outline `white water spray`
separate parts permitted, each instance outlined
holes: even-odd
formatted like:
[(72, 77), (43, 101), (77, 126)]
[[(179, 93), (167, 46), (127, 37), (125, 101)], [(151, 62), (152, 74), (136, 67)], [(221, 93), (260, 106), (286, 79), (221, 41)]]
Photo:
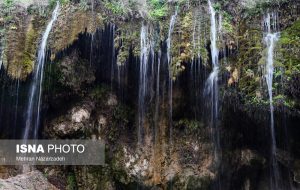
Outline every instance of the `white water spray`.
[[(270, 114), (270, 120), (271, 142), (271, 162), (272, 166), (271, 177), (271, 188), (274, 189), (279, 189), (278, 184), (279, 178), (279, 173), (278, 164), (276, 158), (276, 140), (274, 124), (274, 116), (273, 95), (272, 88), (273, 84), (274, 64), (274, 50), (276, 43), (279, 39), (280, 34), (277, 31), (277, 14), (273, 13), (272, 14), (268, 13), (265, 17), (264, 20), (265, 34), (264, 41), (267, 47), (267, 57), (265, 69), (265, 77), (267, 85), (269, 98)], [(272, 31), (276, 31), (273, 34)], [(271, 22), (271, 17), (272, 19), (272, 25)]]
[(171, 48), (172, 32), (173, 32), (177, 16), (177, 12), (176, 10), (174, 16), (173, 14), (170, 21), (168, 34), (167, 45), (167, 59), (169, 65), (171, 62), (171, 54), (170, 56)]
[(170, 22), (168, 34), (167, 45), (167, 60), (169, 72), (169, 114), (170, 132), (170, 140), (172, 144), (172, 119), (173, 115), (172, 111), (173, 107), (173, 78), (171, 66), (172, 65), (171, 54), (171, 47), (172, 35), (174, 28), (177, 16), (177, 10), (176, 10), (174, 15), (172, 15)]
[[(219, 61), (218, 63), (219, 55), (219, 51), (217, 47), (217, 30), (216, 13), (214, 9), (210, 0), (208, 2), (209, 6), (210, 16), (211, 25), (210, 30), (211, 48), (211, 52), (212, 66), (213, 68), (205, 84), (204, 95), (208, 97), (210, 101), (209, 106), (211, 111), (210, 116), (210, 124), (211, 134), (212, 140), (214, 144), (214, 161), (217, 169), (218, 167), (219, 169), (221, 158), (220, 141), (219, 132), (218, 125), (217, 127), (218, 120), (219, 98), (218, 99), (219, 91), (218, 83), (219, 65)], [(220, 184), (219, 183), (218, 188), (220, 188)]]
[(215, 16), (216, 14), (210, 0), (208, 1), (209, 5), (211, 26), (210, 30), (211, 30), (210, 38), (211, 40), (211, 54), (213, 71), (210, 73), (209, 77), (206, 82), (205, 88), (205, 92), (206, 94), (211, 96), (211, 106), (212, 122), (213, 124), (216, 118), (217, 120), (218, 114), (218, 81), (219, 65), (218, 60), (219, 56), (219, 52), (217, 46), (217, 31), (216, 20)]
[(157, 138), (157, 134), (159, 119), (159, 113), (160, 97), (160, 67), (161, 51), (158, 52), (157, 65), (157, 70), (156, 83), (156, 87), (155, 94), (156, 92), (155, 109), (154, 121), (155, 123), (155, 133), (154, 137), (155, 143)]
[(147, 91), (148, 75), (147, 77), (148, 69), (148, 60), (150, 48), (150, 45), (148, 37), (148, 27), (147, 25), (143, 23), (142, 26), (140, 36), (141, 51), (140, 56), (140, 65), (139, 86), (139, 95), (138, 114), (139, 114), (138, 121), (138, 142), (140, 143), (142, 142), (144, 130), (143, 131), (144, 126), (145, 114), (145, 99)]
[[(32, 137), (36, 138), (37, 136), (39, 123), (40, 121), (40, 116), (42, 88), (43, 81), (44, 67), (46, 55), (46, 47), (49, 34), (53, 26), (53, 24), (57, 18), (59, 13), (59, 3), (58, 0), (55, 8), (52, 14), (52, 18), (48, 24), (46, 29), (43, 35), (41, 44), (40, 45), (38, 53), (37, 64), (33, 74), (33, 81), (32, 81), (29, 93), (29, 98), (27, 110), (26, 114), (27, 114), (25, 126), (25, 130), (23, 138), (28, 140), (29, 136), (29, 132), (31, 131), (32, 127), (34, 127), (34, 136)], [(34, 114), (37, 117), (33, 118)]]
[[(210, 30), (211, 32), (210, 36), (211, 42), (211, 53), (212, 65), (213, 69), (208, 78), (206, 82), (205, 87), (204, 93), (207, 95), (210, 95), (210, 100), (211, 100), (210, 104), (211, 108), (211, 125), (214, 129), (215, 127), (218, 116), (218, 83), (219, 65), (218, 61), (219, 57), (219, 52), (217, 46), (217, 33), (216, 18), (216, 14), (214, 9), (210, 0), (208, 1), (209, 5), (211, 26)], [(218, 142), (218, 138), (215, 138), (214, 140), (217, 145), (219, 144)]]

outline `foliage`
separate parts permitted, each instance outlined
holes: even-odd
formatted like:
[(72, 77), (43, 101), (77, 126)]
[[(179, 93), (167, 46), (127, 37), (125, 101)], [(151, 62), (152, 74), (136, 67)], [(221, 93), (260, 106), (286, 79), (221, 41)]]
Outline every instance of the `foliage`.
[(85, 0), (80, 0), (80, 8), (85, 11), (88, 10), (89, 6), (88, 7), (88, 2)]
[(139, 36), (139, 26), (132, 23), (128, 23), (123, 25), (122, 28), (118, 28), (117, 34), (115, 38), (114, 39), (114, 45), (115, 47), (118, 51), (117, 60), (117, 64), (120, 65), (124, 65), (128, 59), (129, 57), (130, 51), (132, 51), (135, 57), (139, 56), (140, 53), (139, 48), (140, 47)]
[(251, 4), (250, 2), (250, 6), (246, 7), (245, 8), (245, 17), (252, 16), (258, 15), (263, 13), (270, 7), (279, 6), (280, 8), (280, 5), (289, 1), (290, 0), (254, 0)]
[(231, 25), (232, 19), (233, 19), (231, 15), (225, 11), (223, 11), (222, 14), (223, 17), (222, 24), (223, 29), (228, 33), (232, 34), (234, 31), (232, 23)]
[(130, 122), (130, 118), (132, 118), (133, 114), (134, 114), (132, 110), (127, 106), (121, 104), (119, 105), (114, 109), (113, 114), (114, 121), (119, 122), (117, 123), (122, 123), (122, 125), (126, 125)]
[(101, 86), (97, 86), (92, 90), (90, 95), (95, 99), (99, 100), (104, 99), (108, 96), (109, 89), (110, 88), (104, 85), (99, 85)]
[(124, 6), (123, 6), (121, 1), (105, 1), (105, 5), (104, 3), (105, 8), (112, 12), (113, 14), (122, 15), (125, 13)]
[(66, 189), (69, 190), (74, 190), (78, 188), (76, 188), (77, 184), (76, 186), (77, 182), (76, 184), (76, 178), (74, 173), (70, 173), (67, 177), (67, 185)]
[[(241, 76), (240, 81), (238, 85), (239, 89), (244, 95), (245, 99), (250, 99), (254, 98), (254, 101), (258, 100), (258, 101), (262, 98), (258, 96), (257, 97), (261, 80), (258, 69), (260, 68), (258, 63), (261, 58), (261, 53), (263, 49), (261, 42), (261, 31), (254, 29), (249, 29), (246, 27), (240, 26), (246, 30), (241, 32), (242, 36), (239, 36), (239, 56), (238, 62), (237, 69), (241, 71)], [(244, 24), (246, 23), (241, 23)]]
[(196, 120), (194, 120), (183, 118), (185, 119), (182, 119), (176, 122), (175, 125), (177, 127), (182, 127), (190, 132), (193, 132), (203, 127), (203, 124)]
[(186, 14), (181, 17), (177, 17), (177, 23), (180, 23), (176, 25), (175, 24), (175, 28), (173, 32), (172, 49), (172, 66), (171, 70), (172, 70), (173, 79), (175, 79), (178, 74), (184, 70), (185, 70), (185, 66), (182, 64), (187, 62), (191, 59), (193, 51), (192, 50), (191, 40), (192, 38), (192, 27), (190, 27), (192, 24), (192, 14), (191, 12), (187, 12)]
[(293, 25), (287, 28), (281, 32), (281, 36), (278, 43), (277, 48), (277, 58), (275, 64), (276, 67), (280, 67), (282, 69), (277, 69), (277, 71), (274, 76), (277, 77), (281, 80), (283, 79), (284, 83), (283, 87), (285, 92), (284, 101), (284, 105), (288, 107), (293, 108), (298, 107), (300, 104), (298, 96), (299, 83), (297, 82), (300, 74), (300, 20), (294, 22)]
[(168, 10), (167, 3), (165, 1), (157, 0), (149, 0), (149, 3), (151, 8), (149, 14), (151, 19), (156, 20), (158, 20), (166, 16), (168, 12)]
[(212, 5), (215, 11), (218, 12), (221, 10), (221, 4), (218, 2)]
[(284, 73), (288, 79), (294, 74), (299, 74), (300, 72), (300, 50), (299, 52), (300, 45), (299, 40), (300, 42), (300, 20), (298, 20), (290, 27), (285, 30), (281, 33), (281, 37), (279, 41), (280, 51), (279, 49), (280, 52), (278, 60), (281, 64), (285, 66), (285, 73)]
[(4, 8), (8, 9), (9, 8), (13, 7), (15, 2), (13, 1), (15, 0), (4, 0)]
[(4, 22), (10, 22), (8, 21), (12, 20), (12, 18), (11, 13), (15, 5), (15, 1), (13, 0), (4, 0), (3, 13), (5, 16), (4, 20), (6, 21)]
[(48, 0), (49, 4), (49, 6), (52, 10), (56, 5), (57, 1), (61, 2), (60, 3), (61, 6), (62, 4), (62, 6), (67, 4), (71, 1), (69, 0)]

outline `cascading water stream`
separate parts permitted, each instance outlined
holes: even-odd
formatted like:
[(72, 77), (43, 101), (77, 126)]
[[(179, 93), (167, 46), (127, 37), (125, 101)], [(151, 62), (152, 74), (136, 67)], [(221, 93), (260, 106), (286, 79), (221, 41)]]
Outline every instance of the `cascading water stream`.
[(18, 110), (19, 98), (19, 91), (20, 83), (20, 79), (17, 79), (16, 92), (16, 98), (15, 107), (14, 122), (14, 131), (13, 135), (15, 135), (15, 132), (17, 131), (15, 131), (17, 127), (17, 123), (18, 117), (17, 118), (18, 114)]
[(36, 138), (37, 136), (40, 119), (40, 111), (41, 103), (42, 87), (43, 81), (44, 67), (46, 55), (46, 47), (49, 34), (53, 26), (53, 24), (56, 20), (58, 16), (59, 12), (59, 3), (58, 0), (55, 8), (52, 14), (52, 18), (48, 24), (46, 29), (43, 35), (41, 44), (40, 45), (38, 53), (37, 64), (33, 74), (33, 80), (30, 87), (28, 105), (26, 115), (27, 113), (26, 118), (25, 129), (23, 138), (26, 139), (30, 138), (29, 134), (33, 126), (34, 128), (34, 132), (33, 137)]
[[(89, 57), (90, 61), (89, 59), (90, 63), (90, 67), (92, 65), (93, 51), (93, 45), (94, 37), (94, 33), (92, 33), (91, 36), (90, 52), (90, 59)], [(94, 10), (94, 0), (91, 0), (90, 4), (91, 2), (92, 16), (92, 20), (94, 25), (95, 25), (95, 21)]]
[(155, 108), (155, 112), (154, 119), (155, 124), (154, 128), (155, 126), (154, 142), (156, 142), (157, 138), (157, 133), (159, 122), (159, 113), (160, 97), (160, 63), (161, 55), (161, 51), (159, 51), (158, 54), (157, 64), (157, 68), (156, 85), (156, 89), (155, 94), (156, 92)]
[[(271, 26), (271, 15), (268, 13), (264, 20), (265, 31), (266, 33), (264, 39), (264, 41), (267, 47), (267, 57), (265, 69), (265, 77), (267, 85), (270, 105), (270, 120), (271, 142), (271, 162), (272, 166), (271, 171), (271, 188), (274, 189), (279, 189), (279, 185), (278, 184), (280, 176), (279, 175), (279, 171), (277, 162), (276, 157), (276, 139), (274, 125), (274, 116), (273, 95), (272, 88), (273, 84), (274, 64), (274, 50), (276, 43), (279, 39), (279, 32), (277, 32), (277, 16), (273, 12), (272, 17), (273, 23)], [(272, 33), (272, 30), (276, 32)]]
[(176, 10), (174, 15), (172, 15), (169, 26), (168, 36), (167, 41), (167, 59), (169, 74), (169, 116), (170, 134), (170, 143), (172, 143), (172, 129), (173, 105), (173, 79), (171, 65), (172, 65), (171, 52), (171, 47), (172, 35), (174, 28), (177, 16), (177, 10)]
[(114, 43), (115, 29), (115, 25), (113, 24), (111, 25), (110, 26), (110, 30), (111, 32), (109, 33), (112, 33), (111, 45), (112, 47), (111, 46), (112, 50), (111, 63), (111, 91), (113, 91), (113, 84), (114, 78), (115, 62), (115, 50)]
[(2, 45), (0, 41), (0, 70), (1, 70), (3, 62), (3, 54), (1, 45)]
[(210, 101), (211, 117), (210, 124), (212, 133), (212, 137), (214, 144), (215, 157), (215, 161), (217, 166), (219, 165), (220, 155), (219, 156), (220, 148), (219, 135), (219, 131), (217, 127), (218, 115), (218, 108), (219, 110), (218, 103), (218, 81), (219, 65), (218, 61), (219, 57), (219, 51), (217, 47), (217, 30), (216, 17), (216, 13), (214, 9), (210, 0), (208, 2), (209, 6), (210, 16), (211, 25), (210, 29), (211, 35), (210, 33), (211, 45), (211, 53), (212, 65), (213, 69), (208, 78), (205, 85), (205, 89), (204, 92), (206, 96), (210, 95)]
[(142, 26), (140, 36), (141, 51), (140, 56), (140, 64), (139, 85), (139, 92), (138, 113), (138, 144), (142, 143), (143, 136), (144, 132), (144, 128), (145, 108), (145, 99), (147, 91), (147, 87), (148, 75), (147, 77), (148, 69), (148, 61), (150, 45), (148, 37), (148, 25), (147, 25), (143, 23)]

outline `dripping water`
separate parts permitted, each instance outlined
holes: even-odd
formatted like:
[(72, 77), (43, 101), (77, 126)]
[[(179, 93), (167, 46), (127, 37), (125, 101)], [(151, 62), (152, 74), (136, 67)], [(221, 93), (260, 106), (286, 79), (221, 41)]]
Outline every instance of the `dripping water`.
[[(267, 58), (265, 68), (265, 78), (267, 85), (269, 98), (270, 114), (270, 120), (271, 142), (271, 165), (272, 163), (271, 170), (271, 188), (274, 189), (279, 189), (279, 184), (278, 184), (280, 177), (278, 165), (276, 158), (276, 139), (274, 125), (274, 114), (273, 97), (272, 86), (273, 82), (274, 66), (274, 50), (276, 43), (279, 39), (279, 32), (277, 32), (277, 14), (275, 13), (271, 13), (273, 14), (268, 13), (265, 17), (264, 19), (265, 33), (264, 41), (267, 47)], [(271, 15), (273, 23), (271, 25)]]
[(0, 72), (2, 67), (3, 61), (3, 54), (1, 45), (1, 41), (0, 44)]
[[(91, 34), (91, 38), (90, 53), (90, 59), (89, 57), (90, 62), (90, 66), (92, 65), (93, 51), (93, 45), (94, 37), (94, 33)], [(94, 10), (94, 0), (91, 0), (92, 17), (92, 22), (95, 26)]]
[(148, 75), (147, 77), (148, 69), (148, 60), (150, 45), (148, 38), (148, 25), (143, 23), (141, 28), (140, 39), (141, 48), (140, 59), (140, 63), (139, 84), (139, 93), (138, 112), (138, 116), (139, 114), (138, 121), (138, 143), (141, 144), (142, 142), (143, 137), (144, 133), (144, 128), (145, 112), (145, 100), (147, 92), (147, 87)]
[(210, 95), (210, 106), (211, 112), (210, 123), (212, 134), (212, 138), (214, 143), (215, 159), (218, 167), (219, 163), (219, 156), (220, 147), (219, 136), (219, 132), (217, 128), (218, 114), (218, 81), (219, 65), (218, 60), (219, 56), (219, 52), (217, 46), (217, 32), (216, 17), (216, 13), (214, 9), (210, 0), (208, 1), (209, 5), (210, 17), (211, 25), (210, 29), (211, 33), (210, 35), (211, 43), (211, 53), (212, 65), (213, 69), (208, 78), (205, 85), (205, 89), (204, 92), (206, 96)]
[(201, 20), (202, 14), (199, 12), (195, 14), (195, 18), (193, 22), (193, 30), (192, 37), (193, 53), (192, 60), (190, 68), (190, 84), (191, 92), (193, 92), (193, 95), (191, 101), (194, 105), (193, 111), (194, 110), (194, 119), (201, 118), (201, 112), (199, 112), (199, 108), (202, 107), (200, 102), (199, 101), (202, 97), (202, 89), (200, 88), (203, 84), (202, 83), (202, 79), (201, 64), (201, 42), (202, 33), (201, 35), (202, 28), (201, 24), (202, 26)]
[(170, 143), (172, 143), (172, 126), (173, 104), (172, 100), (173, 98), (173, 84), (172, 67), (171, 50), (172, 33), (173, 33), (174, 28), (177, 16), (177, 10), (176, 10), (174, 15), (172, 15), (169, 26), (168, 36), (167, 43), (167, 59), (169, 74), (169, 111), (169, 116), (170, 134)]
[(111, 65), (111, 92), (113, 89), (114, 73), (115, 57), (114, 39), (115, 33), (115, 25), (113, 24), (109, 26), (111, 27), (110, 32), (112, 35), (111, 44), (112, 48), (111, 46), (112, 50)]
[(194, 52), (196, 48), (195, 38), (196, 28), (196, 18), (193, 23), (193, 31), (192, 36), (193, 50), (192, 61), (191, 70), (192, 73), (193, 69), (194, 61), (195, 55), (194, 57), (195, 52)]
[(160, 63), (161, 55), (161, 51), (158, 52), (157, 64), (157, 68), (156, 85), (156, 89), (155, 94), (156, 92), (155, 109), (155, 113), (154, 117), (155, 127), (154, 138), (154, 142), (156, 142), (157, 136), (158, 125), (159, 119), (159, 113), (160, 97)]
[(53, 26), (53, 24), (56, 20), (58, 16), (59, 12), (59, 4), (58, 0), (55, 8), (52, 14), (52, 18), (48, 24), (46, 29), (43, 35), (41, 44), (40, 45), (38, 53), (37, 64), (33, 74), (33, 80), (30, 87), (28, 105), (26, 115), (27, 113), (26, 118), (25, 129), (23, 138), (27, 140), (30, 136), (29, 134), (33, 126), (34, 128), (34, 138), (37, 138), (38, 129), (40, 120), (41, 97), (42, 93), (42, 88), (44, 71), (44, 67), (46, 55), (46, 47), (49, 34)]
[(18, 112), (19, 98), (19, 93), (20, 83), (20, 79), (18, 78), (19, 79), (15, 79), (17, 80), (16, 91), (16, 98), (15, 107), (14, 122), (14, 131), (13, 135), (15, 136), (16, 135), (16, 131), (15, 131), (17, 127)]

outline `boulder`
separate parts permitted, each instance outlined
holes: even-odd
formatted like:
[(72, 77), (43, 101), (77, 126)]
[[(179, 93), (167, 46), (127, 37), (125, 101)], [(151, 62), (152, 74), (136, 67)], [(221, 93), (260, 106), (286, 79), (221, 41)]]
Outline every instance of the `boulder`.
[(31, 172), (19, 175), (6, 179), (0, 179), (0, 190), (26, 190), (30, 189), (35, 190), (58, 190), (57, 188), (50, 183), (48, 181), (41, 172), (37, 171), (33, 171)]

